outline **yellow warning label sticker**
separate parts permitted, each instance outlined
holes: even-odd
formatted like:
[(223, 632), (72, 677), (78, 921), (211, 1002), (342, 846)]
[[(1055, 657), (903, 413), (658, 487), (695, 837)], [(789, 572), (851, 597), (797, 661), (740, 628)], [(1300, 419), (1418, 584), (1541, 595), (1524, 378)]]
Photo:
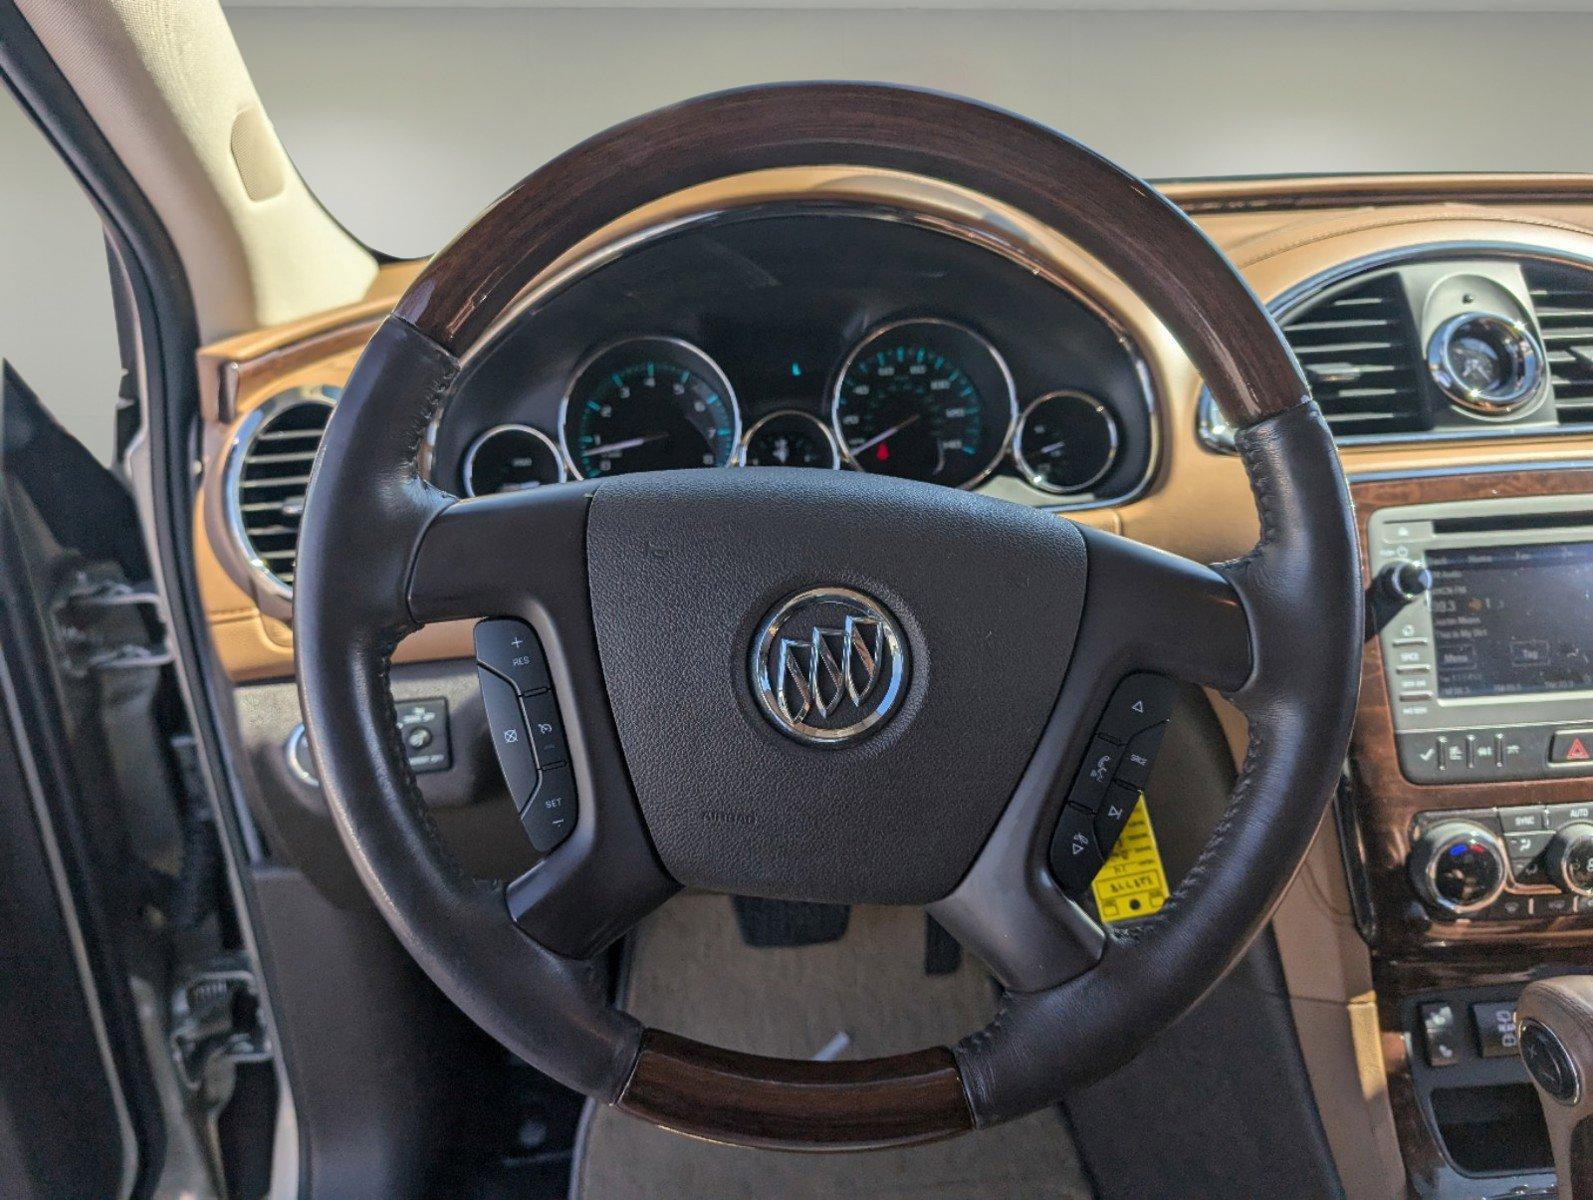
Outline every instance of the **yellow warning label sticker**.
[(1102, 921), (1111, 923), (1142, 918), (1159, 910), (1167, 900), (1169, 891), (1160, 855), (1146, 805), (1142, 795), (1130, 815), (1127, 823), (1111, 854), (1093, 882), (1093, 892)]

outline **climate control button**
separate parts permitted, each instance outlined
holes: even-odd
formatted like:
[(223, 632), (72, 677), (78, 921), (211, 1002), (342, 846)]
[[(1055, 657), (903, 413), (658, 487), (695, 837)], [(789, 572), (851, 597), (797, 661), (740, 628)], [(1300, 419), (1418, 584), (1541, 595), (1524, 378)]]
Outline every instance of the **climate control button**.
[(1583, 896), (1593, 896), (1593, 823), (1582, 821), (1566, 825), (1557, 831), (1545, 855), (1549, 875), (1552, 881), (1564, 890)]
[(1444, 820), (1426, 831), (1412, 848), (1408, 864), (1413, 886), (1425, 901), (1451, 914), (1466, 915), (1482, 911), (1500, 896), (1507, 879), (1507, 854), (1496, 833), (1477, 822), (1463, 819)]

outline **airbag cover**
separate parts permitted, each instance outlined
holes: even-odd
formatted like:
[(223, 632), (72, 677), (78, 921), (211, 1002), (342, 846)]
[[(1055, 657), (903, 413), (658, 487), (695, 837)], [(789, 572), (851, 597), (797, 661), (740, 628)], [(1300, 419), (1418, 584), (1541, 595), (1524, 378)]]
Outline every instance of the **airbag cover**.
[[(600, 655), (623, 749), (645, 819), (665, 867), (683, 884), (748, 895), (858, 903), (926, 903), (946, 895), (963, 875), (1019, 781), (1057, 697), (1078, 628), (1086, 574), (1084, 541), (1074, 525), (1053, 515), (952, 489), (848, 472), (765, 468), (638, 475), (603, 481), (594, 492), (587, 537), (589, 580)], [(756, 701), (749, 666), (760, 624), (784, 600), (814, 587), (852, 588), (880, 602), (900, 625), (909, 661), (906, 696), (887, 722), (845, 747), (805, 745), (779, 733)]]

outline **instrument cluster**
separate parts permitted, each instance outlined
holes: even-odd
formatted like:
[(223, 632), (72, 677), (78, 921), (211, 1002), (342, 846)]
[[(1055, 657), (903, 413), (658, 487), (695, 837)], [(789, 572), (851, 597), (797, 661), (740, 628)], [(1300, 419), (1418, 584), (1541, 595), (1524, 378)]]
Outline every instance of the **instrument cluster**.
[(748, 216), (659, 238), (591, 271), (526, 313), (463, 378), (435, 434), (433, 480), (470, 496), (640, 471), (755, 466), (858, 470), (964, 488), (983, 486), (1037, 505), (1073, 507), (1122, 499), (1137, 490), (1149, 472), (1155, 442), (1148, 380), (1129, 343), (1099, 310), (1018, 262), (941, 229), (871, 215), (827, 213)]

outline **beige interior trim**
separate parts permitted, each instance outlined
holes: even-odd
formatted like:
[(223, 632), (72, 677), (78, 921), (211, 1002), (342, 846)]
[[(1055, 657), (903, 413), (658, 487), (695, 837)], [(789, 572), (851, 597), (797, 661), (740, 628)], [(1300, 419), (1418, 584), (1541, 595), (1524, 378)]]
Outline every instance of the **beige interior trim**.
[[(904, 206), (945, 219), (1018, 252), (1107, 311), (1142, 352), (1157, 395), (1161, 463), (1146, 495), (1124, 506), (1070, 515), (1195, 559), (1213, 561), (1245, 551), (1257, 536), (1254, 508), (1239, 459), (1207, 450), (1195, 437), (1200, 381), (1186, 355), (1138, 299), (1055, 232), (969, 192), (910, 176), (845, 167), (756, 172), (682, 192), (617, 222), (578, 247), (528, 289), (524, 304), (660, 223), (772, 200), (825, 199)], [(1438, 244), (1485, 242), (1593, 260), (1593, 179), (1563, 176), (1555, 188), (1542, 188), (1545, 177), (1521, 177), (1518, 194), (1499, 176), (1478, 183), (1483, 192), (1535, 197), (1515, 205), (1469, 203), (1456, 177), (1442, 177), (1443, 196), (1434, 200), (1432, 177), (1412, 177), (1407, 202), (1326, 205), (1343, 181), (1300, 181), (1313, 203), (1267, 207), (1261, 201), (1274, 182), (1175, 188), (1177, 198), (1208, 207), (1197, 222), (1238, 264), (1262, 300), (1269, 300), (1345, 261)], [(1273, 922), (1307, 1070), (1347, 1193), (1355, 1200), (1390, 1200), (1405, 1193), (1405, 1176), (1389, 1096), (1369, 954), (1352, 921), (1335, 827), (1327, 821)], [(216, 405), (208, 409), (205, 491), (211, 494), (232, 423), (276, 391), (296, 383), (342, 384), (369, 332), (417, 267), (390, 266), (362, 300), (318, 317), (238, 336), (201, 352), (201, 373), (215, 380)], [(221, 533), (201, 521), (198, 540), (201, 586), (222, 661), (235, 680), (281, 677), (292, 673), (288, 627), (261, 615), (246, 587), (223, 567), (215, 540)], [(1593, 458), (1593, 436), (1347, 446), (1340, 453), (1351, 474)], [(468, 656), (467, 629), (427, 629), (400, 650), (400, 658)], [(1379, 178), (1377, 188), (1398, 192), (1404, 181)], [(1236, 748), (1243, 745), (1243, 728), (1227, 730)], [(230, 372), (231, 404), (221, 402)]]
[(218, 0), (19, 0), (19, 9), (168, 228), (187, 275), (204, 339), (292, 320), (362, 298), (377, 274), (375, 258), (325, 213), (291, 165), (262, 106)]

